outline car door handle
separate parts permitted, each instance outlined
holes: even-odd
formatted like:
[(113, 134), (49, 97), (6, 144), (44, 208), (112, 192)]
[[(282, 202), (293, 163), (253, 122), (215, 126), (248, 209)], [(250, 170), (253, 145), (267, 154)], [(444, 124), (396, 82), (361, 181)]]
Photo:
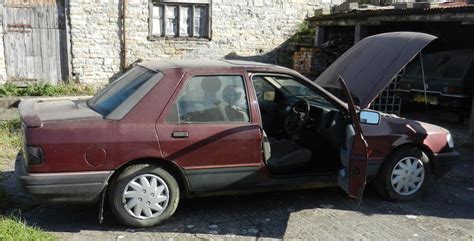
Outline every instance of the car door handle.
[(189, 134), (187, 131), (176, 131), (172, 132), (172, 138), (188, 138)]

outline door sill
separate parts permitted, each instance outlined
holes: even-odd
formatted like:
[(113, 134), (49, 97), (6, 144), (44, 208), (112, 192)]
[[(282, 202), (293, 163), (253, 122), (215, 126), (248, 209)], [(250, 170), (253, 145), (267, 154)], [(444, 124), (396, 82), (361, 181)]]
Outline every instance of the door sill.
[(330, 176), (337, 176), (337, 171), (313, 171), (315, 172), (301, 173), (281, 174), (270, 174), (270, 178), (273, 179), (280, 179), (297, 178), (308, 177), (310, 176), (314, 178), (314, 177), (323, 176), (325, 177)]

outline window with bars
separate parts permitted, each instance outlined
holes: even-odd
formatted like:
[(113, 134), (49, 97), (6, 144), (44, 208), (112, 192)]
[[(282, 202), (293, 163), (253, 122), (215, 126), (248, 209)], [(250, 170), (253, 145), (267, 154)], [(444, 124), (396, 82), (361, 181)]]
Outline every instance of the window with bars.
[(197, 38), (210, 39), (210, 0), (151, 0), (150, 9), (150, 33), (151, 37), (191, 38)]

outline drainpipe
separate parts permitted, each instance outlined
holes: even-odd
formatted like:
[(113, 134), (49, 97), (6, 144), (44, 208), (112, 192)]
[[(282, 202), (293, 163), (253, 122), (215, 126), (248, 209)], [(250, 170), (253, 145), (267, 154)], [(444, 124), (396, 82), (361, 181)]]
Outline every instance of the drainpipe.
[(122, 42), (121, 59), (121, 68), (122, 72), (127, 66), (127, 52), (126, 29), (126, 20), (127, 4), (127, 0), (123, 0), (121, 1), (122, 3), (122, 17), (121, 15), (122, 21), (122, 34), (121, 38)]

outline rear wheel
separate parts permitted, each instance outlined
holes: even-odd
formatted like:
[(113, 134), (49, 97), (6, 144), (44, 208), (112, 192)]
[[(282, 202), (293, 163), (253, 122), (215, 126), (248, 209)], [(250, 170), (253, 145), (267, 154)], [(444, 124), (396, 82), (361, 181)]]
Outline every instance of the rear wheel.
[(112, 184), (111, 190), (109, 194), (109, 203), (114, 216), (124, 225), (136, 227), (147, 227), (154, 226), (158, 224), (172, 216), (176, 209), (179, 201), (179, 187), (175, 179), (166, 171), (158, 167), (146, 164), (138, 164), (126, 168), (115, 180)]
[(387, 199), (394, 201), (410, 201), (420, 197), (430, 184), (431, 180), (431, 170), (428, 156), (421, 150), (419, 148), (406, 146), (408, 147), (403, 147), (390, 155), (384, 162), (378, 174), (374, 184), (378, 192)]

